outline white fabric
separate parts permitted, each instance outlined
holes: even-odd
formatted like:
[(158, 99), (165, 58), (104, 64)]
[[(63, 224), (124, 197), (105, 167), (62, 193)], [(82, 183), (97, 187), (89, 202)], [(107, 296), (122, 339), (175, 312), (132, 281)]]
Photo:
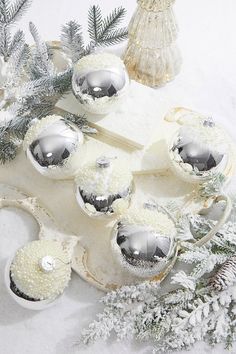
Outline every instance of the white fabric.
[[(70, 285), (60, 303), (44, 312), (32, 312), (23, 309), (13, 302), (6, 292), (3, 282), (3, 271), (6, 260), (23, 243), (36, 237), (37, 229), (35, 224), (27, 214), (6, 209), (0, 212), (0, 353), (9, 354), (69, 354), (77, 352), (85, 354), (96, 353), (102, 354), (119, 353), (128, 354), (145, 352), (146, 344), (117, 343), (112, 339), (105, 343), (100, 342), (89, 348), (79, 347), (75, 345), (81, 330), (94, 318), (96, 313), (103, 308), (97, 303), (102, 293), (88, 285), (75, 274)], [(212, 116), (219, 122), (224, 125), (236, 141), (236, 130), (235, 126), (236, 114), (236, 42), (234, 36), (236, 32), (236, 23), (235, 19), (236, 5), (235, 0), (177, 0), (176, 11), (180, 28), (179, 44), (183, 55), (183, 67), (180, 75), (171, 83), (160, 90), (165, 90), (171, 95), (181, 97), (180, 105), (188, 107)], [(31, 9), (18, 25), (27, 31), (28, 23), (31, 19), (38, 27), (44, 39), (57, 39), (62, 24), (71, 19), (79, 20), (86, 30), (86, 12), (89, 5), (94, 1), (64, 0), (34, 0)], [(123, 5), (128, 9), (127, 23), (135, 7), (135, 0), (124, 1), (118, 0), (97, 0), (96, 3), (100, 3), (104, 12), (108, 12), (115, 6)], [(188, 353), (229, 353), (220, 346), (212, 350), (205, 343), (199, 343)]]

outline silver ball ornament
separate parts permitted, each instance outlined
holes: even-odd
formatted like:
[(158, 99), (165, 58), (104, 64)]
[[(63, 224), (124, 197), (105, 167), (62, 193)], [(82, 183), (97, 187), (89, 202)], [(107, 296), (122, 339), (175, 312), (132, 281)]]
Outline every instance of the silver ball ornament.
[(77, 175), (75, 180), (76, 186), (76, 198), (79, 205), (86, 214), (92, 217), (99, 217), (110, 216), (114, 214), (113, 204), (118, 200), (126, 201), (129, 205), (132, 191), (132, 175), (129, 170), (124, 170), (122, 166), (120, 166), (119, 161), (113, 161), (110, 158), (102, 156), (94, 162), (87, 164), (81, 168)]
[(215, 167), (219, 165), (222, 160), (224, 155), (220, 153), (215, 150), (210, 145), (195, 139), (191, 134), (191, 130), (188, 134), (188, 130), (181, 130), (178, 143), (174, 147), (178, 152), (180, 156), (184, 163), (188, 163), (194, 168), (200, 171), (208, 171)]
[(96, 114), (106, 114), (117, 109), (126, 93), (129, 83), (128, 75), (124, 64), (121, 59), (114, 55), (109, 53), (96, 53), (84, 57), (75, 64), (72, 80), (72, 87), (74, 94), (85, 111)]
[(79, 157), (81, 146), (83, 143), (83, 134), (75, 125), (65, 120), (59, 116), (49, 116), (37, 122), (29, 128), (24, 141), (24, 149), (26, 152), (27, 157), (38, 172), (45, 176), (56, 179), (71, 178), (75, 173), (79, 167)]
[(121, 222), (118, 224), (117, 237), (117, 243), (120, 247), (122, 253), (127, 261), (131, 264), (135, 266), (151, 266), (161, 259), (165, 258), (169, 252), (171, 244), (171, 240), (168, 238), (163, 236), (152, 228), (146, 225), (134, 225)]
[(223, 133), (219, 128), (215, 126), (214, 121), (205, 119), (197, 123), (199, 125), (183, 125), (176, 134), (170, 145), (170, 151), (169, 153), (171, 165), (174, 169), (174, 171), (180, 178), (185, 180), (188, 182), (198, 183), (212, 177), (213, 174), (223, 172), (228, 159), (228, 143)]
[(175, 248), (175, 243), (176, 229), (173, 221), (168, 214), (163, 211), (160, 211), (157, 207), (144, 205), (144, 208), (131, 207), (120, 219), (113, 228), (111, 239), (111, 247), (114, 257), (120, 265), (123, 268), (132, 274), (144, 278), (157, 275), (167, 266)]

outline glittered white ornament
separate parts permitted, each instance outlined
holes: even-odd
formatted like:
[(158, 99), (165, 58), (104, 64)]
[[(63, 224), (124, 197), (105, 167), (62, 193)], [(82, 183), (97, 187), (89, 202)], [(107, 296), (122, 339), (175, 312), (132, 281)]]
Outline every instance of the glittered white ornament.
[(68, 284), (71, 276), (71, 270), (70, 257), (68, 253), (60, 242), (52, 240), (38, 240), (30, 243), (17, 251), (13, 259), (10, 260), (7, 265), (5, 271), (5, 281), (9, 292), (16, 302), (25, 307), (37, 310), (45, 308), (54, 303), (55, 300), (61, 295)]
[(160, 209), (157, 205), (146, 203), (143, 208), (132, 207), (123, 214), (114, 227), (112, 232), (111, 241), (111, 248), (115, 259), (122, 268), (137, 276), (146, 278), (147, 277), (155, 276), (164, 270), (168, 266), (170, 259), (174, 252), (175, 248), (175, 238), (177, 233), (174, 221), (172, 219), (165, 211)]
[(81, 146), (84, 140), (82, 132), (73, 124), (65, 120), (61, 116), (52, 115), (42, 119), (31, 126), (27, 132), (23, 144), (23, 148), (26, 153), (27, 157), (38, 172), (47, 177), (57, 179), (71, 178), (74, 176), (80, 165), (81, 155)]
[(120, 200), (127, 202), (127, 208), (128, 208), (133, 188), (133, 178), (131, 172), (127, 169), (122, 161), (108, 158), (102, 156), (92, 163), (86, 164), (78, 173), (75, 180), (76, 186), (76, 197), (79, 205), (86, 214), (92, 217), (97, 217), (110, 216), (114, 214), (114, 210), (113, 206)]
[(84, 57), (77, 62), (74, 67), (74, 71), (72, 79), (72, 87), (74, 94), (82, 106), (85, 111), (96, 114), (106, 114), (117, 109), (125, 95), (129, 86), (129, 78), (123, 61), (118, 57), (110, 53), (96, 53)]

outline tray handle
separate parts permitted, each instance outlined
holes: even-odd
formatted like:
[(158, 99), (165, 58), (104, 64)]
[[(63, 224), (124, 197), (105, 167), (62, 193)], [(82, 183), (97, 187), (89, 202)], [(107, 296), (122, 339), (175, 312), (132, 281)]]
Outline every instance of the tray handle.
[(199, 240), (194, 243), (196, 246), (200, 247), (212, 239), (212, 238), (220, 229), (227, 220), (230, 215), (232, 208), (232, 202), (229, 196), (225, 195), (218, 195), (215, 202), (224, 201), (226, 202), (226, 206), (223, 213), (221, 217), (215, 226), (203, 237)]

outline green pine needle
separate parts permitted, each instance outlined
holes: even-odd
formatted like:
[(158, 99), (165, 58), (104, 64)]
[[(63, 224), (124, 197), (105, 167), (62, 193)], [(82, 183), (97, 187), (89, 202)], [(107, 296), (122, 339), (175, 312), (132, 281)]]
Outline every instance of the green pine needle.
[(100, 39), (99, 40), (98, 44), (103, 46), (107, 46), (119, 44), (119, 43), (127, 38), (128, 34), (128, 32), (126, 28), (120, 28), (122, 29), (115, 30), (105, 36), (104, 36)]
[(100, 7), (98, 6), (92, 5), (94, 6), (90, 7), (88, 14), (88, 32), (91, 40), (97, 42), (98, 39), (101, 31), (102, 21), (102, 16)]
[(117, 44), (127, 38), (128, 32), (127, 28), (116, 29), (117, 27), (123, 19), (126, 11), (123, 7), (115, 8), (110, 15), (103, 19), (102, 16), (101, 10), (99, 6), (93, 6), (89, 9), (88, 18), (88, 31), (90, 38), (96, 45), (100, 45), (107, 46)]
[(108, 15), (105, 19), (103, 19), (101, 31), (101, 38), (102, 38), (108, 35), (109, 33), (110, 35), (112, 31), (115, 30), (122, 20), (123, 20), (126, 13), (126, 12), (125, 8), (121, 7), (117, 8), (116, 8), (110, 13), (112, 14)]

